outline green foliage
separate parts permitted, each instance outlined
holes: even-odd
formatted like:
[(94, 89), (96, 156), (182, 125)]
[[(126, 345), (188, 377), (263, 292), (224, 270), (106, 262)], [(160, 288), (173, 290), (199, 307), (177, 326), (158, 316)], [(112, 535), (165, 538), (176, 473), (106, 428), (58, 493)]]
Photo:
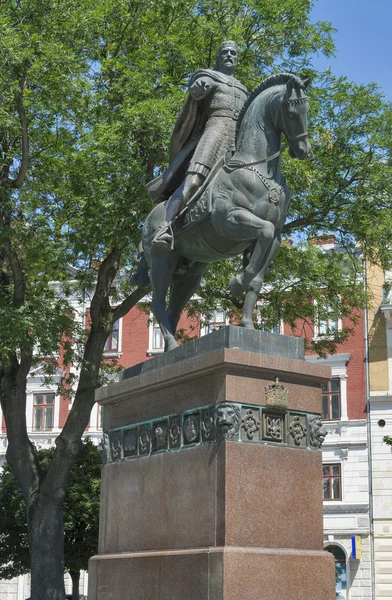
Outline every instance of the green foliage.
[(392, 256), (388, 237), (391, 226), (390, 202), (392, 189), (392, 165), (390, 159), (392, 148), (392, 108), (375, 84), (359, 85), (349, 82), (344, 78), (336, 78), (328, 71), (318, 77), (311, 90), (310, 137), (312, 145), (311, 159), (303, 162), (287, 160), (283, 166), (293, 192), (293, 202), (291, 210), (291, 222), (286, 225), (285, 232), (301, 231), (309, 237), (321, 232), (336, 232), (344, 247), (355, 239), (370, 260), (381, 261), (385, 267), (390, 265)]
[[(39, 345), (45, 355), (55, 354), (62, 336), (80, 340), (82, 350), (86, 334), (74, 324), (68, 294), (94, 289), (97, 273), (91, 265), (104, 259), (113, 248), (121, 247), (120, 267), (132, 270), (143, 219), (152, 206), (144, 187), (155, 172), (165, 167), (172, 125), (185, 96), (187, 79), (196, 68), (214, 66), (214, 53), (222, 38), (235, 38), (241, 47), (238, 76), (250, 89), (272, 71), (284, 69), (312, 76), (310, 132), (313, 149), (312, 159), (302, 162), (284, 158), (284, 170), (294, 195), (286, 233), (302, 240), (322, 232), (336, 231), (344, 245), (353, 247), (354, 238), (369, 257), (390, 264), (389, 233), (391, 226), (390, 194), (391, 109), (375, 86), (357, 86), (327, 72), (319, 76), (311, 69), (311, 52), (333, 53), (332, 26), (327, 23), (309, 24), (310, 0), (228, 2), (180, 0), (156, 3), (146, 0), (130, 4), (124, 0), (73, 0), (65, 6), (52, 0), (22, 2), (7, 0), (0, 13), (0, 116), (2, 221), (0, 247), (9, 242), (17, 253), (26, 278), (26, 300), (23, 307), (15, 307), (12, 296), (14, 283), (7, 260), (0, 258), (10, 281), (0, 285), (0, 329), (3, 338), (0, 360), (7, 361), (12, 350)], [(225, 301), (228, 281), (238, 263), (234, 262), (209, 268), (204, 289), (210, 292), (202, 310), (208, 311), (214, 298)], [(22, 93), (30, 141), (28, 175), (22, 187), (14, 189), (6, 182), (17, 176), (23, 157), (20, 115), (17, 100)], [(68, 265), (77, 267), (75, 287), (64, 287), (61, 299), (49, 292), (49, 281), (68, 281), (71, 273)], [(290, 280), (302, 277), (294, 248), (291, 260), (285, 253), (284, 263), (291, 264)], [(124, 299), (131, 291), (124, 278), (118, 285), (118, 295)], [(303, 284), (301, 306), (309, 295), (309, 278)], [(320, 268), (320, 259), (308, 270), (313, 273)], [(294, 311), (284, 311), (290, 319)]]
[[(246, 3), (184, 0), (156, 2), (145, 0), (131, 4), (124, 0), (72, 0), (65, 5), (52, 0), (19, 2), (7, 0), (0, 10), (0, 192), (2, 199), (0, 214), (0, 248), (9, 246), (17, 253), (26, 282), (24, 307), (15, 307), (13, 296), (15, 282), (8, 260), (0, 252), (0, 264), (6, 283), (0, 283), (0, 330), (2, 334), (0, 362), (8, 363), (11, 351), (40, 346), (45, 356), (55, 355), (63, 335), (84, 340), (84, 333), (72, 321), (73, 308), (69, 304), (70, 292), (83, 294), (85, 289), (94, 290), (97, 272), (91, 267), (95, 261), (104, 259), (113, 248), (121, 247), (120, 266), (132, 270), (142, 222), (152, 205), (145, 191), (145, 184), (156, 170), (165, 167), (172, 126), (185, 96), (188, 76), (197, 68), (214, 66), (215, 50), (223, 38), (235, 38), (242, 48), (239, 76), (250, 88), (275, 68), (302, 70), (308, 66), (311, 52), (332, 53), (332, 27), (325, 23), (309, 24), (310, 0), (285, 0), (277, 4), (271, 0), (252, 0)], [(21, 99), (23, 104), (29, 141), (29, 166), (26, 179), (20, 187), (12, 187), (23, 160), (23, 125), (18, 103)], [(49, 293), (49, 281), (59, 281), (64, 285), (61, 299)], [(71, 289), (64, 284), (73, 274), (69, 266), (77, 267), (75, 286)], [(119, 283), (123, 299), (130, 291), (129, 284)]]
[(388, 446), (392, 446), (392, 438), (388, 436), (384, 436), (383, 438), (383, 442), (387, 444)]
[[(64, 516), (64, 549), (65, 567), (67, 571), (74, 571), (87, 570), (89, 558), (97, 552), (98, 542), (99, 507), (100, 498), (101, 460), (99, 449), (87, 438), (83, 443), (83, 447), (70, 473), (69, 488), (63, 504)], [(0, 578), (8, 579), (30, 571), (26, 518), (26, 507), (20, 489), (8, 463), (5, 463), (0, 479), (0, 504), (3, 508), (0, 512)], [(36, 452), (43, 476), (47, 470), (55, 449), (42, 449)]]
[(26, 506), (24, 502), (20, 488), (17, 483), (16, 479), (11, 470), (9, 465), (5, 462), (0, 481), (0, 496), (2, 509), (0, 513), (0, 574), (1, 578), (9, 579), (19, 574), (28, 573), (30, 564), (27, 531), (26, 518)]

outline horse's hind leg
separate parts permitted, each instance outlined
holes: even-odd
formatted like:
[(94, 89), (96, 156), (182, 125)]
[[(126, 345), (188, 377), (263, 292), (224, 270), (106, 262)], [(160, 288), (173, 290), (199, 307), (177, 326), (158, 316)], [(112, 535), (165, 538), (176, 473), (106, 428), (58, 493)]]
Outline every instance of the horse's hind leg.
[(180, 276), (174, 276), (171, 288), (168, 312), (169, 321), (173, 334), (175, 333), (179, 319), (183, 310), (199, 286), (202, 277), (208, 265), (205, 263), (195, 262), (191, 268), (188, 267), (186, 273)]
[(171, 327), (166, 308), (166, 297), (168, 289), (172, 281), (174, 271), (176, 267), (178, 259), (177, 253), (173, 252), (166, 252), (163, 257), (157, 257), (153, 256), (151, 260), (151, 279), (153, 295), (152, 302), (152, 311), (160, 327), (165, 343), (165, 351), (173, 349), (178, 346), (174, 336), (174, 332)]

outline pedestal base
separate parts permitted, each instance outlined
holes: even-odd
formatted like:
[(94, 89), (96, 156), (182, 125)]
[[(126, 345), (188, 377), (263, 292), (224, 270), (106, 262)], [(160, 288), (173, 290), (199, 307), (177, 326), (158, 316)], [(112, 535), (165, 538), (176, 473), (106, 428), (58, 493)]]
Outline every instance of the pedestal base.
[(284, 600), (333, 600), (335, 596), (334, 573), (334, 562), (325, 551), (302, 551), (278, 549), (229, 547), (217, 548), (97, 556), (89, 562), (89, 598), (98, 598), (104, 600)]
[(314, 600), (335, 600), (334, 557), (322, 550), (323, 526), (320, 422), (316, 419), (321, 405), (320, 383), (330, 378), (329, 368), (305, 362), (300, 343), (291, 338), (253, 332), (242, 334), (233, 328), (228, 328), (129, 371), (128, 379), (98, 391), (97, 398), (104, 406), (104, 428), (107, 433), (107, 460), (102, 477), (99, 554), (89, 562), (89, 600)]

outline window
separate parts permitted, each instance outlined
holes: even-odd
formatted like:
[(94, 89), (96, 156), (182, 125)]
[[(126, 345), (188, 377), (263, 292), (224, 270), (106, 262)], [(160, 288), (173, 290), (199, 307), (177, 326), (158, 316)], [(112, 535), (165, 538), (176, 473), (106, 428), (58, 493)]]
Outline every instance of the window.
[(213, 331), (221, 328), (226, 326), (226, 314), (224, 310), (214, 310), (212, 314), (212, 318), (209, 321), (207, 329), (207, 333), (211, 333)]
[(325, 318), (320, 318), (318, 321), (318, 335), (320, 336), (329, 335), (335, 333), (338, 329), (338, 319), (330, 315)]
[(33, 396), (33, 431), (47, 431), (52, 430), (53, 426), (54, 408), (55, 393), (47, 393), (45, 394), (37, 394)]
[(153, 322), (152, 341), (152, 350), (160, 350), (164, 349), (164, 339), (160, 328), (158, 324), (154, 323)]
[(322, 401), (322, 420), (331, 420), (340, 419), (341, 412), (340, 409), (340, 379), (333, 379), (321, 385)]
[(272, 333), (279, 334), (280, 332), (279, 320), (277, 319), (261, 319), (260, 326), (261, 331), (267, 332), (268, 333)]
[(257, 328), (265, 332), (269, 333), (280, 334), (283, 328), (281, 320), (279, 317), (279, 311), (272, 304), (263, 298), (257, 302), (256, 309)]
[(158, 323), (156, 321), (153, 314), (151, 312), (150, 316), (149, 321), (148, 344), (147, 355), (153, 355), (163, 353), (164, 349), (164, 338)]
[(341, 330), (342, 326), (341, 319), (338, 318), (336, 314), (336, 306), (335, 308), (328, 306), (321, 306), (320, 304), (316, 306), (316, 336), (326, 336), (333, 337), (336, 332)]
[(330, 545), (325, 548), (326, 551), (331, 553), (334, 557), (335, 561), (336, 587), (336, 600), (346, 600), (347, 596), (347, 590), (346, 557), (343, 549), (338, 546), (334, 545)]
[(98, 405), (97, 408), (97, 429), (100, 430), (103, 428), (103, 407), (102, 405)]
[(107, 339), (106, 344), (105, 342), (104, 352), (118, 352), (119, 350), (119, 320), (118, 320), (114, 323), (113, 328), (111, 333)]
[(327, 501), (340, 500), (342, 499), (341, 490), (341, 464), (323, 464), (323, 499)]

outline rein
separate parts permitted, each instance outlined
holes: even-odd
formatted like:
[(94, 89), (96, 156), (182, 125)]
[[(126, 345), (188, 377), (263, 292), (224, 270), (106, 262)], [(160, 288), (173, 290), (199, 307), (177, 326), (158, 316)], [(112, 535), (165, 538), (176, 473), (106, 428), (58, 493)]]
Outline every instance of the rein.
[(223, 164), (228, 167), (232, 170), (235, 170), (269, 162), (269, 161), (273, 160), (279, 156), (283, 153), (287, 146), (285, 144), (281, 149), (272, 155), (268, 157), (261, 159), (257, 161), (245, 163), (245, 162), (238, 159), (230, 159)]

